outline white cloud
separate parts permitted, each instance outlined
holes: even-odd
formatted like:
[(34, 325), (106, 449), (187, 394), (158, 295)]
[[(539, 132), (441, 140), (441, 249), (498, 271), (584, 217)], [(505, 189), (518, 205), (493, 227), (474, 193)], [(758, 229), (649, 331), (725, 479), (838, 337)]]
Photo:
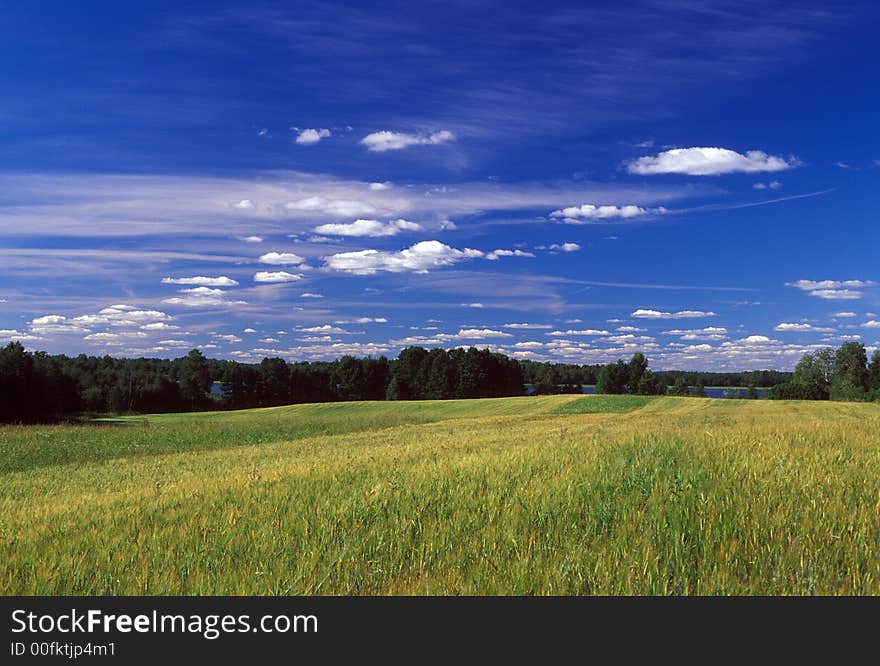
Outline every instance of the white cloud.
[(644, 332), (648, 329), (630, 326), (620, 326), (615, 329), (620, 332), (636, 333), (637, 332)]
[(782, 186), (781, 182), (775, 180), (768, 183), (761, 182), (757, 182), (753, 184), (753, 188), (758, 190), (771, 189), (776, 190), (781, 188)]
[(609, 335), (609, 331), (597, 329), (583, 329), (581, 330), (572, 330), (560, 331), (558, 330), (546, 333), (546, 335), (555, 337), (572, 335), (570, 336), (594, 336)]
[(321, 139), (326, 138), (331, 136), (331, 131), (327, 129), (317, 129), (307, 128), (300, 131), (295, 139), (295, 143), (302, 145), (310, 145), (318, 143)]
[(141, 325), (141, 330), (150, 331), (163, 331), (170, 330), (179, 329), (179, 327), (175, 325), (168, 324), (164, 322), (156, 322), (152, 323)]
[(880, 321), (876, 320), (869, 320), (862, 324), (861, 326), (865, 328), (880, 328)]
[(549, 250), (556, 250), (564, 252), (573, 252), (581, 250), (581, 246), (579, 244), (572, 242), (567, 242), (560, 244), (553, 244), (549, 246)]
[(875, 286), (877, 283), (873, 281), (855, 280), (823, 280), (819, 281), (807, 280), (799, 280), (792, 283), (787, 283), (787, 286), (791, 286), (807, 292), (811, 296), (827, 300), (857, 300), (863, 296), (863, 292), (859, 291), (860, 288)]
[(716, 313), (709, 311), (698, 311), (686, 310), (675, 312), (658, 311), (651, 309), (638, 309), (631, 313), (631, 317), (650, 319), (671, 319), (698, 318), (716, 316)]
[(877, 283), (872, 281), (854, 280), (823, 280), (819, 281), (807, 280), (802, 279), (792, 283), (787, 283), (787, 286), (791, 286), (806, 291), (810, 291), (828, 289), (855, 288), (862, 288), (876, 285)]
[(239, 241), (240, 240), (246, 243), (262, 243), (265, 239), (264, 237), (252, 235), (253, 236), (249, 236), (237, 237)]
[(341, 236), (372, 237), (394, 236), (403, 231), (419, 231), (423, 229), (420, 224), (401, 219), (384, 223), (377, 220), (363, 219), (358, 219), (351, 223), (345, 224), (326, 224), (313, 228), (316, 233)]
[(231, 334), (216, 334), (212, 337), (217, 340), (221, 340), (230, 343), (237, 343), (242, 342), (242, 339), (235, 335)]
[[(568, 207), (553, 211), (550, 216), (554, 218), (562, 218), (566, 224), (588, 224), (591, 220), (620, 219), (628, 219), (644, 215), (651, 211), (637, 205), (624, 205), (624, 206), (584, 204), (579, 206)], [(665, 209), (658, 209), (659, 213)]]
[(301, 299), (302, 298), (319, 299), (324, 297), (322, 294), (309, 292), (304, 292), (300, 294)]
[(326, 324), (327, 325), (322, 325), (310, 327), (303, 327), (296, 329), (300, 332), (311, 333), (336, 334), (352, 334), (352, 332), (344, 329)]
[(375, 191), (382, 191), (390, 189), (391, 184), (387, 182), (371, 182), (368, 186), (370, 190)]
[(388, 323), (388, 319), (383, 317), (358, 317), (360, 318), (339, 320), (334, 321), (335, 324), (348, 324), (355, 323), (359, 324), (374, 323)]
[(497, 249), (485, 255), (486, 259), (494, 261), (499, 259), (501, 257), (513, 256), (520, 257), (534, 257), (534, 253), (527, 252), (520, 250), (515, 250)]
[(60, 324), (66, 321), (67, 318), (65, 316), (57, 315), (46, 315), (41, 317), (36, 318), (31, 321), (31, 325), (34, 326), (53, 325)]
[(455, 335), (447, 335), (441, 334), (436, 336), (441, 339), (481, 339), (514, 337), (510, 334), (502, 331), (490, 329), (466, 328), (468, 329), (460, 329)]
[(425, 135), (420, 135), (389, 131), (379, 131), (369, 134), (362, 139), (361, 143), (371, 152), (383, 152), (391, 150), (399, 150), (415, 145), (434, 145), (455, 140), (455, 135), (450, 131), (440, 131)]
[(553, 328), (549, 325), (544, 324), (522, 323), (510, 323), (508, 324), (504, 324), (502, 328), (517, 329), (548, 329)]
[(254, 281), (258, 283), (283, 283), (296, 281), (302, 279), (302, 274), (294, 274), (284, 271), (270, 272), (264, 271), (260, 271), (254, 274)]
[(255, 209), (255, 204), (249, 199), (243, 199), (234, 204), (233, 203), (233, 208), (241, 210), (251, 210)]
[(653, 156), (642, 157), (628, 163), (627, 168), (630, 173), (642, 175), (667, 174), (681, 174), (705, 176), (726, 174), (738, 172), (745, 173), (781, 171), (798, 166), (800, 162), (794, 157), (787, 158), (769, 155), (761, 151), (753, 150), (742, 154), (729, 149), (714, 147), (693, 147), (667, 150)]
[(473, 302), (471, 303), (466, 303), (460, 304), (464, 307), (480, 309), (484, 308), (485, 306), (484, 304), (477, 302)]
[(286, 253), (270, 252), (260, 256), (258, 260), (260, 263), (272, 265), (295, 265), (300, 264), (305, 261), (304, 258), (293, 253)]
[(195, 294), (195, 295), (215, 297), (223, 297), (226, 293), (221, 289), (205, 287), (201, 286), (202, 287), (197, 287), (179, 290), (182, 293)]
[(286, 211), (301, 211), (318, 212), (339, 217), (356, 217), (362, 215), (369, 215), (376, 212), (376, 208), (371, 204), (363, 201), (342, 199), (329, 199), (319, 196), (312, 196), (307, 198), (291, 201), (283, 205)]
[(842, 311), (838, 312), (832, 313), (831, 317), (840, 318), (853, 318), (857, 316), (856, 312), (846, 311)]
[(828, 333), (835, 332), (834, 328), (815, 327), (811, 324), (802, 322), (798, 323), (787, 323), (783, 322), (775, 326), (773, 330), (781, 332), (817, 332)]
[(396, 273), (407, 272), (426, 273), (431, 269), (454, 264), (464, 260), (485, 256), (482, 252), (468, 248), (458, 250), (435, 240), (418, 242), (410, 247), (398, 252), (385, 252), (372, 249), (334, 254), (325, 258), (326, 266), (331, 269), (362, 275), (374, 274), (379, 271), (384, 271)]
[(187, 285), (194, 285), (210, 287), (223, 287), (238, 286), (238, 282), (226, 276), (212, 277), (198, 276), (186, 277), (177, 278), (165, 277), (160, 281), (164, 284)]
[(699, 329), (676, 329), (663, 331), (663, 334), (679, 336), (683, 340), (689, 341), (694, 340), (723, 340), (727, 338), (728, 329), (722, 327), (706, 327)]
[(184, 296), (173, 297), (161, 300), (163, 304), (178, 305), (189, 307), (228, 307), (245, 304), (245, 301), (236, 301), (228, 300), (228, 293), (220, 289), (213, 289), (206, 287), (199, 287), (191, 289), (181, 290)]
[(257, 331), (255, 329), (251, 328), (246, 328), (242, 331), (245, 333), (256, 333)]
[(842, 289), (822, 289), (818, 290), (809, 291), (809, 295), (827, 300), (859, 300), (862, 296), (862, 292), (854, 290)]
[(0, 329), (0, 339), (8, 340), (29, 341), (34, 341), (43, 339), (38, 336), (23, 332), (18, 331), (14, 329)]
[(95, 341), (101, 341), (116, 340), (120, 338), (120, 335), (116, 333), (100, 332), (84, 336), (84, 340)]

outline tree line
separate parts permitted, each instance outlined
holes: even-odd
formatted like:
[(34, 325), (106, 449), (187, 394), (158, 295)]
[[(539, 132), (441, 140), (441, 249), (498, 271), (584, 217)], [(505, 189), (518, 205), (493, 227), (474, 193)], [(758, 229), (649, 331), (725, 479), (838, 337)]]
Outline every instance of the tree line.
[(525, 393), (522, 370), (517, 360), (483, 349), (424, 349), (416, 346), (402, 350), (397, 359), (344, 357), (330, 362), (288, 362), (280, 358), (264, 358), (258, 365), (206, 358), (195, 348), (184, 357), (171, 360), (161, 359), (50, 355), (44, 352), (28, 352), (16, 341), (0, 349), (0, 422), (34, 422), (60, 419), (84, 413), (155, 413), (274, 406), (295, 403), (364, 400), (407, 400), (517, 396)]
[(869, 361), (864, 343), (856, 342), (846, 342), (836, 350), (828, 347), (803, 356), (797, 365), (790, 381), (781, 383), (771, 388), (766, 397), (774, 399), (825, 400), (861, 401), (880, 400), (880, 350), (875, 350)]

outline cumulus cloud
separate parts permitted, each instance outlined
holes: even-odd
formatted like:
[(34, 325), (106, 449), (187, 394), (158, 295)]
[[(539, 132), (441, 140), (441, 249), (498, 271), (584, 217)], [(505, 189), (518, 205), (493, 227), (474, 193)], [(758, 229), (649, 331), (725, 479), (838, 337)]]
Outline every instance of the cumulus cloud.
[(788, 158), (770, 155), (762, 151), (754, 150), (742, 154), (732, 150), (716, 147), (693, 147), (672, 149), (660, 153), (654, 156), (644, 156), (628, 163), (627, 170), (633, 174), (643, 175), (666, 174), (680, 174), (706, 176), (711, 175), (719, 175), (738, 172), (745, 173), (783, 171), (797, 166), (801, 163), (794, 157)]
[(162, 331), (179, 329), (179, 327), (175, 325), (168, 324), (164, 322), (155, 322), (153, 323), (145, 324), (140, 327), (142, 330), (149, 331)]
[(329, 235), (363, 237), (374, 237), (393, 236), (405, 231), (419, 231), (423, 229), (420, 224), (402, 219), (395, 220), (386, 223), (370, 219), (358, 219), (351, 223), (343, 224), (324, 224), (314, 228), (315, 233)]
[(869, 320), (862, 324), (862, 327), (867, 328), (880, 328), (880, 321), (876, 320)]
[(311, 333), (334, 334), (352, 334), (352, 332), (338, 327), (327, 324), (310, 327), (301, 327), (296, 330), (300, 332)]
[(209, 287), (227, 287), (236, 286), (239, 284), (237, 281), (226, 276), (211, 277), (201, 276), (196, 276), (192, 277), (185, 277), (177, 278), (165, 277), (160, 281), (164, 284), (187, 285), (193, 285)]
[(334, 321), (335, 324), (348, 324), (355, 323), (359, 324), (374, 323), (388, 323), (388, 319), (383, 317), (357, 317), (359, 318), (338, 320)]
[(512, 335), (502, 331), (484, 328), (468, 328), (460, 329), (456, 334), (449, 336), (442, 334), (436, 337), (443, 339), (465, 339), (470, 340), (494, 338), (503, 338), (512, 337)]
[(579, 244), (572, 242), (567, 242), (560, 244), (553, 244), (549, 246), (549, 250), (555, 250), (565, 252), (574, 252), (578, 251), (582, 248)]
[(631, 317), (649, 319), (672, 319), (695, 318), (709, 317), (716, 316), (716, 313), (709, 311), (702, 311), (686, 310), (675, 312), (660, 311), (651, 309), (638, 309), (631, 313)]
[(790, 323), (783, 322), (775, 326), (773, 330), (781, 332), (815, 332), (828, 333), (835, 332), (834, 328), (815, 327), (811, 324), (802, 322)]
[(284, 271), (270, 272), (264, 271), (260, 271), (254, 274), (254, 281), (258, 283), (284, 283), (296, 281), (302, 279), (302, 274), (294, 274)]
[(251, 210), (255, 209), (255, 204), (251, 200), (247, 199), (243, 199), (233, 204), (233, 208), (241, 210)]
[(570, 329), (565, 331), (556, 330), (545, 334), (553, 337), (567, 336), (593, 336), (610, 335), (609, 331), (598, 329), (588, 329), (574, 330)]
[(727, 338), (728, 329), (722, 327), (706, 327), (699, 329), (675, 329), (663, 331), (664, 334), (678, 336), (683, 340), (722, 340)]
[(323, 139), (331, 136), (331, 131), (328, 129), (319, 129), (307, 128), (300, 131), (295, 139), (295, 143), (302, 145), (310, 145), (318, 143)]
[(503, 328), (516, 329), (548, 329), (552, 328), (552, 326), (544, 324), (526, 323), (509, 323), (503, 325)]
[(67, 318), (61, 315), (46, 315), (44, 316), (35, 318), (31, 321), (31, 325), (35, 326), (56, 325), (65, 322)]
[(451, 265), (467, 259), (483, 257), (483, 252), (468, 248), (462, 250), (456, 249), (435, 240), (420, 242), (398, 252), (388, 252), (371, 249), (336, 254), (325, 257), (326, 267), (330, 269), (362, 275), (374, 274), (380, 271), (396, 273), (405, 272), (427, 273), (431, 269)]
[(360, 141), (370, 152), (382, 152), (403, 149), (415, 145), (434, 145), (444, 143), (455, 140), (455, 135), (449, 131), (440, 131), (425, 135), (421, 135), (389, 131), (379, 131), (367, 135)]
[(514, 256), (519, 257), (532, 257), (536, 256), (532, 253), (519, 250), (497, 249), (485, 255), (485, 259), (495, 261), (502, 257)]
[(41, 340), (41, 337), (25, 332), (21, 332), (14, 329), (0, 329), (0, 339), (14, 341), (34, 341)]
[[(612, 219), (629, 219), (644, 215), (652, 211), (636, 205), (625, 205), (621, 206), (610, 205), (581, 204), (583, 205), (568, 207), (552, 211), (550, 217), (560, 219), (567, 224), (588, 224), (592, 221)], [(661, 212), (665, 210), (661, 208), (656, 211)]]
[(286, 253), (270, 252), (260, 256), (258, 260), (261, 263), (272, 265), (295, 265), (300, 264), (305, 261), (304, 258), (293, 253)]
[(787, 283), (787, 286), (794, 287), (806, 292), (811, 296), (827, 300), (859, 300), (863, 295), (861, 288), (874, 286), (878, 283), (873, 281), (857, 280), (822, 280), (818, 281), (802, 279), (792, 283)]

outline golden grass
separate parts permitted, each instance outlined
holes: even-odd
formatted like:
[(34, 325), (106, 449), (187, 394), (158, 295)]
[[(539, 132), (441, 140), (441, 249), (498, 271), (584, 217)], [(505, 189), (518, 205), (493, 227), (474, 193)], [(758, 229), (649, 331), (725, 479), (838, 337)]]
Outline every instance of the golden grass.
[[(2, 473), (0, 491), (0, 593), (14, 594), (877, 594), (880, 584), (880, 405), (661, 398), (638, 405), (605, 397), (558, 396), (542, 398), (299, 406), (223, 414), (149, 417), (150, 426), (132, 426), (131, 434), (152, 428), (196, 443), (188, 450), (58, 464), (54, 462)], [(357, 429), (294, 439), (203, 447), (202, 438), (216, 435), (234, 438), (274, 420), (278, 435), (285, 434), (284, 420), (359, 423)], [(90, 436), (112, 437), (95, 427), (81, 431), (33, 429), (82, 443)], [(109, 428), (118, 439), (128, 436), (126, 428)], [(24, 438), (29, 430), (6, 429), (13, 437)]]

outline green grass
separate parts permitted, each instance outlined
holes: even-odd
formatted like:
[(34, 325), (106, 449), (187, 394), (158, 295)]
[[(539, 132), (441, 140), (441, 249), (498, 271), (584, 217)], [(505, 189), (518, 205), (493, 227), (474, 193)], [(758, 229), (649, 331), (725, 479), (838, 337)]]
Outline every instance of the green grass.
[[(3, 464), (0, 487), (0, 593), (11, 594), (880, 594), (880, 405), (673, 398), (635, 399), (610, 396), (552, 396), (475, 401), (309, 405), (232, 413), (150, 416), (147, 425), (0, 429)], [(25, 465), (15, 462), (31, 443), (36, 449)]]
[(309, 404), (247, 410), (123, 417), (97, 420), (86, 426), (0, 426), (0, 473), (26, 470), (44, 466), (95, 462), (126, 457), (210, 450), (384, 429), (397, 426), (430, 423), (453, 418), (475, 418), (493, 415), (521, 415), (545, 413), (555, 408), (559, 402), (545, 397), (497, 400), (386, 402), (358, 402)]
[(561, 404), (556, 413), (567, 414), (604, 413), (611, 412), (626, 412), (641, 408), (651, 403), (658, 398), (652, 396), (630, 395), (617, 395), (596, 394), (585, 397), (581, 397)]

